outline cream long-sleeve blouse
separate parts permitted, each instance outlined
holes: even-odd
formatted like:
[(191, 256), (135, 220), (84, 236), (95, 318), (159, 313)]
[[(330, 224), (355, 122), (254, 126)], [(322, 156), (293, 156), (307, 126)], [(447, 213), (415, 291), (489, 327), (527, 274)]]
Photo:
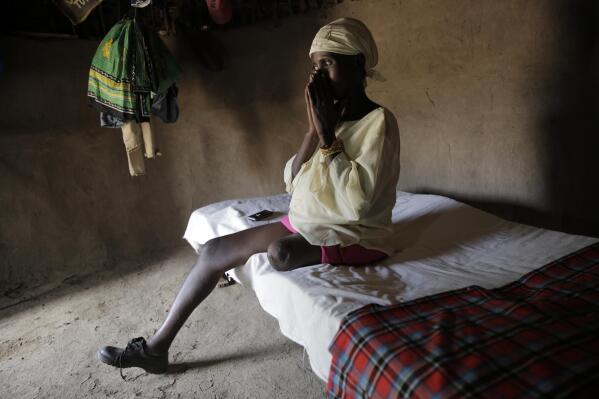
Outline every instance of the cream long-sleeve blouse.
[(284, 170), (284, 179), (286, 186), (286, 191), (292, 195), (289, 212), (289, 219), (293, 227), (312, 245), (329, 246), (339, 244), (343, 246), (358, 244), (370, 249), (375, 249), (391, 255), (394, 249), (385, 239), (392, 232), (391, 223), (391, 214), (396, 198), (396, 189), (400, 168), (399, 156), (400, 144), (397, 122), (393, 114), (382, 106), (365, 115), (361, 120), (342, 122), (336, 129), (336, 137), (343, 140), (345, 151), (334, 158), (329, 165), (317, 148), (311, 158), (302, 165), (296, 176), (291, 179), (294, 156), (287, 163)]

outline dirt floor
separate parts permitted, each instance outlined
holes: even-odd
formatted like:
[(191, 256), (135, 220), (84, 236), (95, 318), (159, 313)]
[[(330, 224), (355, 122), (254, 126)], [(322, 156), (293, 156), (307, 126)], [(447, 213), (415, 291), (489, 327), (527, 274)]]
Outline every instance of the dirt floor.
[[(316, 398), (324, 396), (325, 384), (313, 374), (302, 347), (285, 338), (279, 331), (277, 321), (263, 311), (251, 289), (237, 285), (215, 290), (190, 318), (171, 348), (169, 373), (162, 375), (150, 375), (139, 369), (125, 369), (128, 381), (122, 381), (118, 369), (100, 363), (95, 352), (103, 345), (125, 345), (128, 339), (151, 334), (158, 326), (195, 258), (195, 253), (186, 246), (161, 259), (141, 263), (125, 262), (104, 271), (86, 276), (72, 276), (53, 287), (47, 286), (43, 294), (32, 296), (24, 286), (3, 293), (0, 310), (0, 398), (76, 398), (87, 397), (136, 398)], [(44, 291), (44, 287), (37, 287), (35, 291)]]

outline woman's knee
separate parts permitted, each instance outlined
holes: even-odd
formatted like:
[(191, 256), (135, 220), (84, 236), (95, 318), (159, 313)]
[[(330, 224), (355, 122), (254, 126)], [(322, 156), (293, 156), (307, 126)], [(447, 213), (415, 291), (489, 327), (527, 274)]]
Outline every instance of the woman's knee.
[(201, 251), (199, 255), (196, 263), (196, 267), (200, 267), (204, 268), (208, 267), (216, 272), (220, 271), (220, 264), (223, 263), (219, 261), (220, 255), (222, 251), (223, 245), (223, 238), (217, 237), (207, 241), (202, 247)]
[(207, 241), (202, 247), (202, 251), (200, 255), (201, 256), (209, 256), (211, 257), (219, 253), (219, 249), (222, 245), (222, 238), (220, 237), (216, 237)]
[(291, 250), (289, 246), (286, 242), (281, 240), (278, 240), (273, 242), (268, 246), (267, 251), (267, 256), (270, 263), (275, 270), (282, 271), (287, 271), (293, 268), (290, 261), (291, 257)]

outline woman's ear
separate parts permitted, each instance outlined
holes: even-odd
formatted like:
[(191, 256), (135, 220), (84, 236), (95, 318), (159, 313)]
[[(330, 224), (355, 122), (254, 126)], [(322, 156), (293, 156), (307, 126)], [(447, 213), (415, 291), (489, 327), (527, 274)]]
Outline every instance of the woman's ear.
[(359, 67), (365, 72), (365, 57), (362, 53), (358, 53), (360, 54), (357, 54), (356, 59)]
[(359, 53), (356, 57), (356, 61), (358, 65), (358, 70), (362, 79), (362, 83), (363, 87), (366, 87), (366, 77), (365, 60), (365, 56), (361, 53)]

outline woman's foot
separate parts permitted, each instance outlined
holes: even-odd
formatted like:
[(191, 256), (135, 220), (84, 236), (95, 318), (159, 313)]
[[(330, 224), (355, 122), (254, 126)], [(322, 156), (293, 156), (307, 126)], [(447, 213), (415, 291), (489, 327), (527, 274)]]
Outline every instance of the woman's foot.
[(98, 357), (102, 362), (115, 367), (119, 367), (121, 372), (121, 377), (124, 379), (122, 372), (122, 368), (139, 367), (152, 374), (160, 374), (166, 372), (168, 365), (168, 353), (158, 354), (150, 353), (144, 338), (141, 337), (130, 340), (125, 349), (109, 346), (102, 347), (98, 352)]

